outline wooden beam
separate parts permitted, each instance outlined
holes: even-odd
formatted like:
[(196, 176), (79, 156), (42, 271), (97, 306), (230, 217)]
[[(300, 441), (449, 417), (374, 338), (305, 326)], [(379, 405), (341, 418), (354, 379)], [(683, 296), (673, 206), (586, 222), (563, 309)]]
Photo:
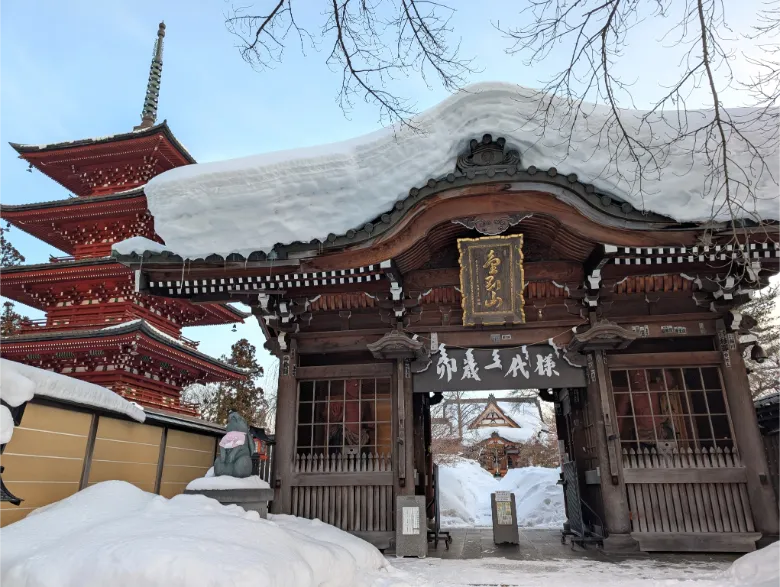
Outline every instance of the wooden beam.
[(382, 472), (328, 473), (294, 473), (291, 478), (292, 487), (297, 486), (301, 487), (308, 486), (321, 487), (328, 486), (332, 487), (365, 485), (370, 486), (389, 486), (393, 485), (393, 471), (384, 471)]
[(653, 469), (624, 468), (623, 473), (625, 482), (633, 484), (664, 483), (745, 483), (747, 479), (746, 467), (725, 467), (723, 468), (675, 468)]
[(167, 443), (168, 428), (167, 426), (162, 428), (162, 433), (160, 443), (160, 448), (158, 458), (157, 469), (155, 478), (154, 491), (155, 495), (160, 493), (161, 485), (164, 467), (164, 460)]
[(663, 353), (608, 355), (608, 368), (664, 367), (677, 367), (711, 365), (719, 365), (721, 361), (721, 354), (717, 351), (695, 351), (681, 353), (677, 352)]
[(634, 532), (630, 535), (639, 543), (641, 551), (684, 552), (722, 552), (726, 553), (751, 552), (756, 549), (756, 541), (762, 537), (761, 533), (728, 533), (724, 532), (688, 533), (638, 532)]
[(621, 246), (645, 247), (652, 246), (677, 246), (694, 244), (695, 233), (691, 231), (666, 230), (646, 231), (606, 227), (586, 217), (573, 207), (561, 201), (551, 194), (543, 192), (524, 191), (521, 198), (511, 188), (511, 184), (501, 183), (491, 185), (454, 188), (427, 198), (424, 204), (416, 206), (389, 230), (377, 238), (339, 252), (325, 255), (302, 261), (303, 271), (312, 271), (364, 266), (396, 258), (422, 239), (434, 226), (450, 222), (452, 218), (489, 214), (514, 213), (530, 213), (554, 217), (583, 239), (594, 243), (607, 242)]
[(355, 364), (339, 365), (298, 367), (298, 379), (302, 380), (307, 379), (357, 378), (386, 377), (390, 377), (393, 372), (393, 364), (389, 362), (384, 363)]
[[(523, 264), (524, 282), (554, 280), (559, 283), (574, 281), (581, 281), (584, 274), (581, 263), (565, 261), (552, 261), (548, 262), (531, 262)], [(451, 286), (460, 286), (459, 268), (445, 268), (443, 269), (415, 270), (405, 275), (404, 281), (406, 291), (426, 290), (432, 287)]]
[(79, 485), (79, 491), (87, 487), (89, 480), (90, 472), (99, 420), (99, 415), (92, 412), (92, 416), (86, 444), (85, 453)]

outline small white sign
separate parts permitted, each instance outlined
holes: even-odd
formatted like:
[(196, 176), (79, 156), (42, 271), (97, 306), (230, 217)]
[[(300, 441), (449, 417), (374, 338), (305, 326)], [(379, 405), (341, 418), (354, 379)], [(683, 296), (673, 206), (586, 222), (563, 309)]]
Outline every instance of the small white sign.
[(418, 535), (420, 532), (420, 516), (418, 507), (403, 507), (402, 517), (403, 517), (402, 531), (403, 535)]
[(498, 491), (496, 492), (495, 493), (495, 501), (498, 502), (511, 502), (511, 492), (505, 491)]

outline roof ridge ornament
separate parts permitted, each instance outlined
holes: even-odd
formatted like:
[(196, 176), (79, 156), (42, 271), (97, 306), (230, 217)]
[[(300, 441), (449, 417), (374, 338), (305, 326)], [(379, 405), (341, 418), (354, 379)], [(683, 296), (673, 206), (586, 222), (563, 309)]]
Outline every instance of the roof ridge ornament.
[(164, 22), (160, 22), (154, 47), (153, 59), (151, 63), (145, 98), (141, 115), (141, 124), (133, 128), (136, 130), (148, 128), (155, 124), (157, 116), (157, 108), (161, 83), (163, 47), (166, 26)]
[(472, 139), (469, 144), (469, 152), (458, 156), (456, 166), (458, 171), (468, 174), (468, 171), (480, 167), (514, 167), (517, 169), (521, 162), (520, 153), (516, 150), (512, 149), (505, 151), (506, 142), (505, 138), (500, 137), (494, 141), (491, 134), (484, 134), (480, 142), (476, 139)]

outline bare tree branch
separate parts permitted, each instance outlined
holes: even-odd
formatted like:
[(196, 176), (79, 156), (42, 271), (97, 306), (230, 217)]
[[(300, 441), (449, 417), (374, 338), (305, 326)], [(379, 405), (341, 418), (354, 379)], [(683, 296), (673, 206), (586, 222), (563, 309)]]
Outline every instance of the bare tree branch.
[(322, 3), (324, 20), (320, 31), (314, 34), (296, 22), (291, 0), (274, 0), (265, 14), (246, 14), (246, 9), (234, 7), (225, 20), (228, 30), (239, 39), (238, 48), (243, 59), (259, 70), (281, 61), (289, 33), (294, 31), (300, 41), (302, 50), (308, 45), (316, 49), (324, 42), (331, 47), (326, 59), (327, 66), (341, 73), (341, 86), (336, 100), (346, 115), (352, 110), (356, 99), (378, 106), (381, 122), (388, 124), (399, 123), (419, 131), (412, 121), (415, 110), (414, 105), (391, 88), (395, 80), (416, 73), (428, 84), (429, 73), (433, 73), (443, 87), (450, 91), (458, 90), (466, 83), (468, 75), (474, 72), (470, 60), (459, 56), (459, 44), (450, 42), (453, 32), (449, 23), (454, 10), (444, 3), (426, 0), (331, 0)]

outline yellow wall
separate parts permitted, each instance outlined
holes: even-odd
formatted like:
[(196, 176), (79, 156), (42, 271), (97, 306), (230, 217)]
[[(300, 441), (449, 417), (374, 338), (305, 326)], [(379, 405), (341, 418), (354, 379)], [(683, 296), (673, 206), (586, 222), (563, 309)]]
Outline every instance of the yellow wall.
[[(4, 468), (3, 479), (10, 492), (24, 500), (19, 507), (5, 502), (0, 505), (0, 527), (18, 521), (37, 508), (68, 497), (79, 490), (93, 414), (31, 403), (26, 406), (21, 426), (17, 427), (0, 460)], [(154, 492), (163, 427), (99, 416), (88, 480), (89, 485), (108, 480), (125, 480), (148, 492)], [(202, 476), (212, 466), (217, 439), (211, 436), (168, 429), (160, 493), (167, 497), (182, 493), (189, 481)]]
[(69, 496), (78, 491), (81, 477), (92, 415), (68, 410), (35, 404), (27, 404), (21, 426), (15, 428), (12, 438), (0, 459), (5, 468), (3, 479), (10, 492), (24, 500), (19, 507), (5, 502), (0, 505), (0, 525), (6, 525), (24, 517), (32, 510)]
[(122, 480), (133, 484), (145, 491), (153, 492), (154, 488), (161, 442), (162, 428), (100, 416), (89, 477), (89, 484), (110, 480)]
[(217, 438), (174, 430), (168, 430), (160, 494), (166, 497), (170, 497), (182, 493), (188, 482), (198, 477), (202, 477), (213, 464)]

